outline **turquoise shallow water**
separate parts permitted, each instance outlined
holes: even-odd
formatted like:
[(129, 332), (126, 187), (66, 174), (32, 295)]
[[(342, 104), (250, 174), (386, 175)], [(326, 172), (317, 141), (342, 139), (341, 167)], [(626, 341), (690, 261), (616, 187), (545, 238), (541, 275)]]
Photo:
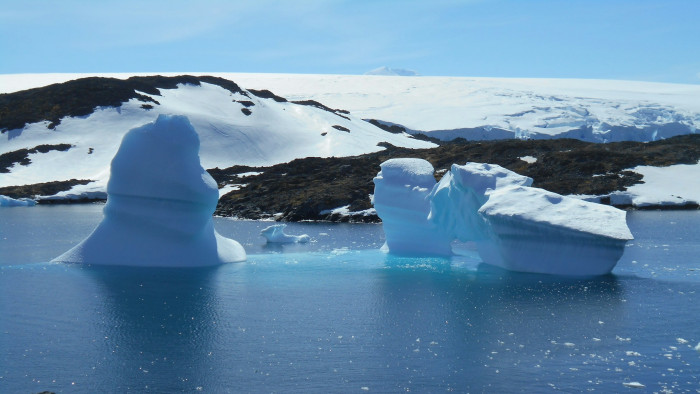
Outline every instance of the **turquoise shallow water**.
[(509, 273), (484, 266), (471, 254), (450, 259), (394, 258), (376, 250), (383, 243), (380, 225), (289, 224), (288, 233), (312, 235), (314, 243), (267, 248), (258, 232), (270, 223), (216, 220), (218, 231), (241, 241), (250, 254), (247, 262), (206, 269), (152, 269), (51, 264), (45, 262), (87, 235), (100, 218), (100, 206), (67, 206), (59, 207), (8, 208), (0, 212), (0, 392), (96, 392), (150, 391), (155, 392), (344, 392), (451, 391), (464, 392), (623, 391), (636, 382), (645, 386), (643, 391), (695, 392), (700, 389), (700, 354), (693, 349), (700, 341), (698, 294), (700, 290), (700, 214), (696, 212), (631, 212), (628, 219), (635, 238), (611, 276), (582, 280)]

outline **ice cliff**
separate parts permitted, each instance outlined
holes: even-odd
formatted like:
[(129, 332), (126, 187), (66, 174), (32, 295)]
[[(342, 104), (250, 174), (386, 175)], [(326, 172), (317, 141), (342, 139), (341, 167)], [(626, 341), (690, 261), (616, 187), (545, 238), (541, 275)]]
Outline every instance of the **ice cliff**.
[(125, 135), (117, 153), (111, 163), (111, 171), (107, 189), (108, 198), (104, 211), (104, 218), (91, 235), (76, 246), (53, 260), (57, 262), (143, 266), (204, 266), (246, 260), (245, 250), (238, 242), (221, 236), (214, 230), (212, 218), (218, 199), (217, 183), (202, 167), (199, 158), (199, 138), (186, 116), (159, 115), (156, 121), (131, 130)]
[(430, 212), (428, 219), (442, 229), (450, 239), (457, 239), (463, 242), (480, 240), (487, 236), (486, 224), (483, 219), (478, 213), (479, 208), (488, 200), (487, 193), (493, 190), (515, 186), (531, 186), (533, 179), (517, 174), (500, 166), (481, 163), (468, 163), (462, 166), (454, 164), (433, 189), (429, 195)]
[(486, 263), (515, 271), (575, 276), (603, 275), (610, 272), (622, 255), (626, 242), (633, 238), (627, 226), (625, 212), (615, 208), (559, 195), (545, 190), (531, 187), (532, 179), (515, 173), (497, 165), (474, 163), (452, 166), (438, 184), (434, 181), (432, 165), (423, 159), (393, 159), (383, 163), (375, 181), (374, 203), (378, 214), (382, 220), (386, 237), (385, 249), (393, 253), (447, 255), (451, 254), (451, 241), (474, 242), (482, 259)]
[(378, 215), (382, 219), (386, 240), (384, 248), (394, 253), (407, 254), (447, 255), (451, 254), (450, 242), (441, 229), (427, 219), (430, 211), (430, 203), (427, 197), (436, 184), (433, 166), (425, 160), (419, 159), (400, 158), (387, 160), (381, 164), (381, 170), (374, 179), (375, 187), (373, 203)]

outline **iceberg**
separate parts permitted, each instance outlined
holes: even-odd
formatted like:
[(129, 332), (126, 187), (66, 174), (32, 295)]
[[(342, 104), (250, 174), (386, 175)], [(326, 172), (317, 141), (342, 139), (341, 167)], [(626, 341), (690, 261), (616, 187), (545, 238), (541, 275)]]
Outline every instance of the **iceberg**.
[(532, 187), (533, 180), (497, 165), (480, 163), (454, 164), (437, 184), (432, 176), (432, 165), (420, 159), (393, 159), (383, 163), (375, 182), (374, 205), (382, 221), (387, 241), (385, 247), (388, 252), (451, 255), (450, 244), (455, 240), (474, 243), (483, 262), (513, 271), (573, 276), (591, 276), (607, 274), (612, 270), (623, 253), (626, 242), (633, 238), (626, 223), (626, 213), (616, 208), (580, 200)]
[(214, 229), (212, 216), (218, 200), (217, 182), (201, 167), (199, 156), (199, 137), (186, 116), (159, 115), (156, 121), (131, 130), (124, 136), (118, 151), (112, 161), (103, 220), (88, 238), (52, 261), (58, 262), (115, 265), (176, 267), (206, 266), (246, 260), (246, 254), (242, 246), (237, 242), (219, 235)]
[(304, 243), (309, 242), (310, 238), (307, 234), (297, 235), (290, 235), (285, 233), (284, 230), (287, 225), (285, 224), (278, 224), (269, 226), (261, 231), (261, 235), (265, 237), (268, 243)]
[(607, 274), (612, 270), (622, 255), (627, 241), (634, 239), (626, 223), (626, 212), (610, 206), (580, 200), (536, 188), (518, 186), (495, 190), (489, 194), (488, 200), (478, 211), (487, 224), (490, 235), (477, 242), (478, 251), (484, 262), (514, 271), (574, 276), (591, 276)]
[(33, 206), (37, 204), (37, 201), (27, 198), (21, 198), (17, 199), (9, 197), (10, 196), (0, 195), (0, 207), (4, 207), (27, 206)]
[(428, 196), (436, 184), (433, 166), (424, 159), (399, 158), (386, 161), (381, 164), (381, 170), (374, 179), (375, 188), (373, 202), (377, 215), (381, 218), (386, 239), (383, 250), (398, 254), (443, 255), (451, 255), (450, 241), (445, 235), (441, 228), (427, 219), (430, 211), (430, 203)]
[(489, 192), (493, 190), (515, 186), (529, 186), (534, 182), (531, 178), (517, 174), (498, 165), (482, 163), (468, 163), (464, 165), (453, 164), (450, 169), (433, 189), (429, 195), (430, 209), (428, 219), (443, 230), (450, 239), (456, 239), (462, 242), (474, 241), (482, 239), (486, 236), (486, 224), (478, 212), (479, 208), (487, 201)]

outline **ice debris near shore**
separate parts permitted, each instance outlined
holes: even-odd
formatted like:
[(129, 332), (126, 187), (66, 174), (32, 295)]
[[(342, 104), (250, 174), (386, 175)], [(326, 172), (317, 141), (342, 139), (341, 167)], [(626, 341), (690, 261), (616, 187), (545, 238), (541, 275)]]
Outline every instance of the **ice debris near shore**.
[(199, 158), (199, 137), (187, 118), (183, 116), (159, 115), (156, 121), (131, 130), (125, 135), (111, 165), (111, 173), (107, 188), (108, 197), (102, 221), (88, 238), (53, 261), (62, 262), (113, 265), (178, 267), (206, 266), (246, 260), (246, 253), (238, 242), (221, 236), (214, 230), (212, 216), (218, 200), (217, 183), (202, 167)]
[(262, 230), (260, 234), (265, 237), (268, 243), (304, 243), (309, 242), (310, 238), (307, 234), (297, 235), (290, 235), (285, 233), (284, 230), (287, 225), (285, 224), (277, 224), (269, 226)]
[(482, 259), (486, 263), (514, 271), (576, 276), (603, 275), (611, 271), (623, 253), (626, 242), (633, 238), (626, 224), (626, 213), (615, 208), (559, 195), (542, 189), (530, 187), (532, 179), (515, 173), (497, 165), (474, 163), (452, 166), (438, 184), (434, 181), (432, 165), (423, 159), (393, 159), (383, 163), (375, 181), (374, 203), (378, 214), (382, 220), (387, 241), (384, 248), (393, 253), (407, 254), (447, 255), (451, 253), (450, 245), (451, 241), (474, 242)]
[(37, 201), (27, 198), (23, 198), (17, 199), (9, 197), (4, 195), (0, 195), (0, 207), (4, 207), (27, 206), (33, 206), (37, 204)]

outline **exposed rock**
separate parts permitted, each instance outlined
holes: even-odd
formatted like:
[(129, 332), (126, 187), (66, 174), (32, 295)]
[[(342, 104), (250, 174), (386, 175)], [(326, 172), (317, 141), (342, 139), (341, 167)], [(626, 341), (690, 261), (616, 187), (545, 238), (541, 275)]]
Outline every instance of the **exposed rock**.
[[(573, 194), (605, 195), (618, 190), (622, 190), (641, 181), (641, 175), (624, 170), (640, 165), (668, 166), (674, 164), (696, 164), (700, 158), (700, 135), (687, 135), (649, 143), (627, 142), (597, 144), (568, 139), (558, 140), (513, 140), (469, 142), (463, 140), (444, 144), (436, 148), (416, 150), (386, 146), (387, 150), (359, 156), (342, 158), (305, 158), (267, 168), (255, 168), (238, 166), (227, 169), (209, 170), (220, 185), (230, 183), (245, 183), (246, 186), (222, 196), (215, 214), (251, 219), (272, 218), (283, 221), (320, 220), (379, 221), (375, 215), (340, 216), (322, 212), (349, 205), (349, 211), (356, 212), (371, 208), (369, 197), (374, 187), (372, 181), (382, 162), (395, 157), (411, 157), (427, 159), (435, 168), (438, 179), (453, 163), (478, 162), (493, 163), (534, 179), (533, 186), (564, 195)], [(256, 170), (263, 174), (247, 177), (243, 182), (234, 174)], [(538, 160), (533, 163), (527, 163), (519, 158), (530, 155)]]
[(143, 102), (146, 110), (149, 102), (159, 104), (155, 99), (137, 92), (142, 92), (152, 95), (160, 95), (159, 89), (174, 89), (179, 84), (199, 85), (203, 82), (217, 85), (234, 93), (247, 94), (232, 81), (217, 77), (184, 75), (172, 77), (155, 76), (133, 77), (124, 80), (113, 78), (89, 77), (43, 87), (5, 94), (0, 94), (0, 131), (4, 131), (23, 128), (27, 124), (46, 120), (50, 122), (49, 128), (55, 128), (65, 116), (85, 116), (91, 114), (97, 106), (117, 107), (131, 99), (136, 99)]
[(8, 173), (10, 172), (9, 168), (16, 164), (25, 165), (25, 166), (30, 164), (29, 154), (42, 153), (47, 153), (51, 151), (66, 151), (73, 147), (69, 144), (57, 144), (53, 145), (43, 144), (30, 149), (21, 149), (14, 151), (0, 154), (0, 173)]
[[(28, 185), (18, 186), (0, 187), (0, 195), (5, 195), (14, 198), (32, 198), (35, 196), (46, 196), (53, 195), (60, 192), (69, 190), (76, 185), (84, 185), (89, 184), (93, 180), (83, 180), (71, 179), (64, 181), (57, 181)], [(86, 201), (68, 200), (46, 200), (39, 203), (65, 203), (84, 202)]]

